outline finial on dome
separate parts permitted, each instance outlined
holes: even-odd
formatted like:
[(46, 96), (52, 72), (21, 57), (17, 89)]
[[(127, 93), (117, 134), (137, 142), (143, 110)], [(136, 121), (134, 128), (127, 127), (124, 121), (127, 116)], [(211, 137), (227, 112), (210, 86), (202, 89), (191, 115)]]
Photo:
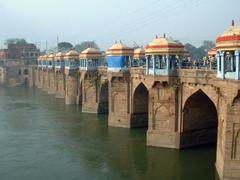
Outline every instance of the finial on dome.
[(166, 38), (166, 34), (164, 33), (163, 37)]
[(235, 26), (235, 23), (233, 19), (231, 25), (234, 26)]

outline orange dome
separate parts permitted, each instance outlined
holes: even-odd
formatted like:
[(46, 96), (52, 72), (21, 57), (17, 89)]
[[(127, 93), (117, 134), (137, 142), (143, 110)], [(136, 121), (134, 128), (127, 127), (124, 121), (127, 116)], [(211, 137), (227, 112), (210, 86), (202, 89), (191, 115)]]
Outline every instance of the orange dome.
[(39, 56), (37, 60), (40, 61), (42, 60), (42, 56)]
[(60, 60), (64, 58), (65, 53), (61, 52), (60, 52), (56, 54), (54, 58), (54, 60)]
[(166, 54), (179, 55), (183, 55), (184, 53), (184, 46), (180, 43), (168, 38), (166, 38), (165, 36), (161, 38), (157, 38), (152, 41), (147, 47), (146, 45), (145, 51), (146, 55), (161, 55)]
[(221, 36), (216, 39), (216, 49), (219, 50), (231, 50), (229, 51), (235, 50), (239, 48), (240, 48), (240, 27), (234, 25), (234, 21), (233, 21), (231, 26), (229, 27), (227, 31), (222, 34)]
[(135, 59), (139, 59), (143, 57), (145, 57), (145, 50), (142, 48), (138, 48), (134, 50), (134, 57)]
[(46, 57), (48, 61), (50, 61), (54, 60), (55, 55), (52, 53), (50, 54)]
[(41, 59), (42, 60), (44, 61), (47, 60), (47, 55), (43, 55)]
[(82, 59), (97, 59), (101, 58), (101, 52), (99, 50), (92, 48), (88, 48), (86, 49), (80, 53), (79, 58)]
[(79, 57), (79, 53), (78, 52), (74, 50), (71, 50), (64, 55), (64, 59), (78, 59)]
[(111, 47), (108, 49), (107, 54), (109, 56), (133, 56), (134, 52), (133, 48), (131, 48), (127, 46), (121, 42), (120, 43), (116, 43)]
[(216, 54), (216, 48), (213, 48), (208, 51), (208, 56), (215, 56)]

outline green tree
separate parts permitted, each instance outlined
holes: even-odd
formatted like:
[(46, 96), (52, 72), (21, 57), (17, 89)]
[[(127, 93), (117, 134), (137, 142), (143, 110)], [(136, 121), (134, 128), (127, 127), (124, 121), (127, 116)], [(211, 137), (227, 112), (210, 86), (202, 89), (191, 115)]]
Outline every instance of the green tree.
[(58, 43), (58, 50), (61, 52), (66, 52), (72, 49), (73, 47), (73, 45), (71, 43), (67, 42), (62, 42)]
[(75, 50), (81, 52), (86, 49), (90, 47), (93, 48), (100, 50), (99, 49), (99, 48), (97, 44), (96, 45), (95, 41), (85, 41), (80, 44), (76, 44), (75, 46)]
[(207, 54), (208, 50), (214, 47), (215, 47), (215, 43), (211, 41), (206, 40), (202, 42), (204, 43), (199, 47), (198, 48), (193, 45), (189, 43), (185, 44), (186, 49), (189, 51), (190, 55), (190, 56), (192, 59), (196, 59), (200, 60), (204, 57), (208, 55)]
[(9, 38), (11, 39), (6, 39), (4, 42), (4, 43), (7, 47), (9, 44), (19, 44), (23, 45), (27, 44), (27, 41), (25, 39), (21, 38)]

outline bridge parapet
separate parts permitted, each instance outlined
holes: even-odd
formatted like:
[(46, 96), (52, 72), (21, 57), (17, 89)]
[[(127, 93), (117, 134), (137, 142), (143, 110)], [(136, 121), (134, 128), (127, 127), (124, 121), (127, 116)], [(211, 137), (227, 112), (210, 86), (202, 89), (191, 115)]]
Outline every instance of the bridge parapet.
[(207, 69), (182, 69), (178, 70), (178, 75), (181, 81), (181, 82), (185, 82), (199, 84), (212, 84), (215, 79), (216, 81), (216, 71)]
[(132, 67), (130, 70), (131, 75), (145, 75), (146, 73), (146, 69), (142, 67)]
[(204, 78), (216, 78), (216, 72), (215, 70), (203, 69), (179, 69), (178, 71), (178, 75), (181, 77), (189, 77)]

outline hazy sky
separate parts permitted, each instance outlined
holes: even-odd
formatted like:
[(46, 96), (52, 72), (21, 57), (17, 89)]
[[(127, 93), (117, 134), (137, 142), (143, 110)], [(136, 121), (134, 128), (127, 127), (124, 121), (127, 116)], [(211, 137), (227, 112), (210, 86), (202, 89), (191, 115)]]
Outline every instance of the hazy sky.
[(0, 0), (0, 48), (4, 47), (3, 43), (6, 38), (25, 38), (28, 42), (37, 43), (43, 50), (47, 39), (49, 47), (55, 46), (57, 37), (59, 36), (60, 41), (68, 41), (74, 44), (87, 40), (95, 40), (103, 51), (112, 45), (114, 41), (121, 40), (131, 47), (135, 41), (138, 45), (145, 45), (153, 40), (156, 35), (161, 36), (165, 33), (169, 36), (179, 40), (184, 43), (189, 42), (195, 45), (199, 45), (204, 40), (215, 40), (217, 36), (227, 29), (230, 24), (232, 19), (235, 19), (236, 23), (240, 25), (240, 16), (239, 14), (240, 0)]

